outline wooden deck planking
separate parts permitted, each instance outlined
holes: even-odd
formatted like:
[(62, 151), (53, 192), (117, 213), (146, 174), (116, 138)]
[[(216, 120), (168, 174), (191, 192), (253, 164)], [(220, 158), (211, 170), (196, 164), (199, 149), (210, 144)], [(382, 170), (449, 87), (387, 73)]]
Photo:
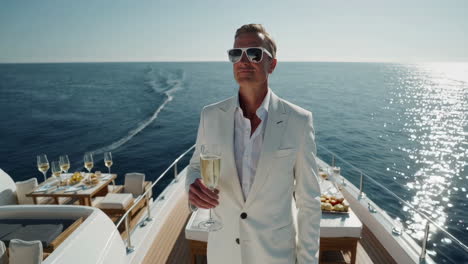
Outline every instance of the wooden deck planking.
[(148, 264), (179, 263), (190, 263), (190, 257), (189, 253), (188, 242), (185, 238), (185, 226), (188, 220), (190, 213), (187, 203), (188, 199), (185, 193), (176, 203), (171, 212), (169, 213), (168, 220), (164, 222), (160, 232), (152, 243), (151, 247), (144, 259), (142, 263)]

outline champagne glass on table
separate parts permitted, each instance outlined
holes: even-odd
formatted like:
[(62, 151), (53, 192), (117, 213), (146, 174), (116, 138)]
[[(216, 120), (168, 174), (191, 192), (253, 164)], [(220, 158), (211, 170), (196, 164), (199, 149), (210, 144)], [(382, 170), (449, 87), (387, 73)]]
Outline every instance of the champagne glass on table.
[[(201, 173), (203, 184), (207, 187), (212, 191), (217, 187), (218, 182), (220, 174), (221, 158), (220, 146), (215, 144), (205, 144), (201, 146), (200, 157)], [(210, 208), (209, 213), (210, 216), (209, 219), (200, 223), (199, 227), (207, 230), (210, 232), (219, 230), (223, 227), (222, 223), (218, 221), (213, 219), (211, 214), (211, 210)]]
[(88, 171), (88, 173), (90, 173), (92, 168), (93, 168), (94, 164), (93, 160), (93, 156), (91, 152), (87, 152), (89, 153), (85, 153), (84, 158), (84, 166)]
[(38, 170), (43, 173), (44, 179), (45, 182), (47, 179), (46, 174), (49, 169), (49, 163), (46, 155), (44, 154), (42, 154), (37, 156), (37, 162)]
[(70, 162), (68, 156), (69, 155), (63, 155), (59, 157), (60, 166), (61, 170), (65, 173), (68, 173), (68, 171), (70, 168)]
[[(111, 173), (111, 166), (113, 165), (113, 161), (111, 152), (105, 152), (104, 155), (104, 161), (105, 165), (108, 169), (109, 176)], [(115, 187), (115, 182), (116, 181), (112, 180), (113, 184), (114, 189)]]
[(61, 173), (61, 169), (58, 161), (52, 161), (51, 164), (51, 169), (52, 175), (58, 179), (59, 178)]
[(112, 156), (111, 152), (105, 152), (104, 155), (104, 159), (105, 165), (108, 169), (108, 173), (111, 174), (111, 167), (113, 164)]

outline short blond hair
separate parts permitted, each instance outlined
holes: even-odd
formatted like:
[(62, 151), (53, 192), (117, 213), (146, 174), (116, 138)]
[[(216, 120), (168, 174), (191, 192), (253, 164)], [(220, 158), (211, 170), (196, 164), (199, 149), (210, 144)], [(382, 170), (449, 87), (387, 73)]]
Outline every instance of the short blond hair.
[(236, 30), (235, 39), (241, 34), (248, 33), (261, 33), (264, 37), (264, 45), (267, 50), (272, 54), (273, 58), (276, 58), (276, 53), (277, 49), (276, 44), (272, 37), (271, 36), (265, 29), (262, 24), (245, 24)]

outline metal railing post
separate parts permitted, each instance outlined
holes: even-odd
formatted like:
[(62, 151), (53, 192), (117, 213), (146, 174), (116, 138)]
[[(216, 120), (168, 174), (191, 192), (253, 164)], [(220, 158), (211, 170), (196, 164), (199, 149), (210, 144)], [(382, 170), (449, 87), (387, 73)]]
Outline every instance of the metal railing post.
[(128, 216), (126, 216), (125, 221), (125, 225), (127, 236), (127, 245), (126, 250), (127, 248), (127, 254), (132, 253), (134, 251), (134, 247), (132, 246), (131, 239), (130, 227), (129, 220)]
[(422, 242), (423, 242), (421, 252), (421, 254), (419, 258), (419, 263), (425, 263), (426, 250), (428, 237), (429, 233), (429, 230), (430, 224), (428, 220), (426, 223), (425, 229), (425, 233), (424, 238)]
[(173, 181), (177, 183), (178, 181), (178, 177), (177, 179), (178, 174), (177, 163), (178, 165), (177, 161), (174, 165), (174, 178), (175, 180)]
[(360, 172), (360, 181), (359, 196), (357, 197), (362, 198), (363, 196), (363, 174), (361, 170)]

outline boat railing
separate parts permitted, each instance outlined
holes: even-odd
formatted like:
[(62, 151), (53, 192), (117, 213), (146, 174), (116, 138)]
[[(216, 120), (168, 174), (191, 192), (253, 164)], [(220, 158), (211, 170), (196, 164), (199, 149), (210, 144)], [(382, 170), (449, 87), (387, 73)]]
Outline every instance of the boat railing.
[[(426, 220), (425, 232), (420, 254), (420, 263), (425, 262), (426, 256), (426, 248), (429, 231), (431, 225), (438, 229), (452, 241), (454, 241), (467, 255), (468, 251), (468, 247), (443, 227), (438, 224), (434, 221), (425, 213), (416, 208), (410, 203), (401, 198), (396, 194), (364, 172), (335, 153), (322, 146), (318, 146), (318, 148), (330, 154), (332, 158), (332, 166), (334, 166), (336, 160), (339, 160), (360, 174), (359, 195), (358, 194), (359, 199), (363, 199), (365, 195), (364, 190), (364, 182), (370, 182), (406, 206)], [(127, 252), (128, 254), (134, 251), (131, 239), (131, 234), (133, 230), (130, 229), (130, 222), (129, 215), (142, 199), (146, 199), (147, 215), (140, 225), (143, 226), (148, 222), (153, 220), (151, 213), (149, 200), (151, 199), (151, 194), (152, 190), (161, 179), (166, 176), (172, 168), (174, 172), (174, 182), (177, 182), (178, 168), (178, 163), (191, 151), (195, 148), (194, 144), (177, 158), (160, 175), (144, 193), (138, 197), (130, 208), (119, 220), (116, 225), (118, 229), (123, 224), (125, 224), (126, 240)], [(396, 231), (391, 233), (398, 235), (403, 231), (400, 226), (394, 228)], [(374, 207), (369, 204), (369, 210), (375, 213), (380, 213)]]
[(173, 168), (174, 172), (175, 182), (177, 182), (178, 169), (177, 165), (182, 158), (186, 155), (193, 149), (196, 147), (193, 145), (172, 162), (173, 163), (151, 184), (150, 188), (147, 188), (145, 192), (137, 197), (133, 204), (120, 219), (116, 225), (118, 229), (124, 222), (125, 226), (126, 238), (126, 243), (127, 255), (135, 250), (132, 244), (131, 237), (132, 230), (130, 230), (130, 220), (129, 216), (135, 207), (136, 208), (141, 200), (146, 199), (147, 214), (145, 218), (139, 226), (145, 226), (147, 222), (153, 221), (151, 214), (150, 206), (150, 202), (152, 190), (159, 181)]
[[(317, 145), (319, 149), (328, 153), (331, 157), (331, 166), (335, 166), (336, 159), (338, 160), (352, 169), (359, 174), (359, 185), (357, 199), (364, 199), (366, 195), (364, 191), (364, 186), (368, 184), (369, 182), (385, 192), (394, 198), (402, 204), (406, 205), (413, 212), (417, 214), (426, 220), (424, 231), (424, 237), (422, 240), (421, 251), (419, 255), (419, 262), (424, 263), (426, 258), (427, 244), (430, 228), (431, 225), (440, 231), (452, 241), (456, 243), (464, 252), (464, 254), (468, 254), (468, 246), (466, 245), (448, 231), (433, 220), (425, 213), (416, 208), (410, 203), (400, 197), (382, 184), (378, 182), (372, 177), (344, 159), (332, 151), (322, 146)], [(392, 227), (392, 234), (397, 235), (401, 235), (403, 227), (402, 225), (398, 225)], [(369, 203), (368, 210), (373, 213), (380, 213), (377, 209)], [(344, 178), (340, 184), (344, 185)], [(439, 252), (442, 256), (445, 255), (441, 252)], [(340, 176), (344, 177), (342, 172)]]

